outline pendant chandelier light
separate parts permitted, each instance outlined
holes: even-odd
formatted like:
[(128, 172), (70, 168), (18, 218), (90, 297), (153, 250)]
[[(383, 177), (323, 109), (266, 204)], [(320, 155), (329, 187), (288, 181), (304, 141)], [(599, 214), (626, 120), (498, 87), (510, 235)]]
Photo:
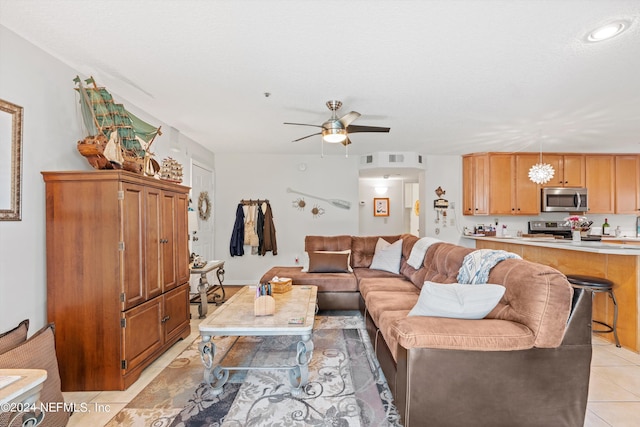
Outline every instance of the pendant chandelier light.
[(540, 143), (540, 162), (536, 164), (531, 167), (528, 173), (529, 179), (533, 182), (537, 184), (544, 184), (550, 181), (553, 177), (555, 172), (553, 167), (549, 164), (543, 163), (542, 158), (542, 143), (539, 137)]

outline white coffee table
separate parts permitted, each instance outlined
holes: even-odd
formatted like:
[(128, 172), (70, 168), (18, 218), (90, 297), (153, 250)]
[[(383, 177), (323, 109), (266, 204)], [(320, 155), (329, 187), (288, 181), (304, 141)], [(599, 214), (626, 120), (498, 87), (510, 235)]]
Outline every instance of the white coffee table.
[[(229, 376), (229, 370), (270, 370), (281, 369), (289, 371), (289, 379), (293, 387), (292, 394), (300, 395), (308, 381), (308, 366), (313, 350), (312, 333), (316, 311), (317, 286), (293, 286), (291, 291), (281, 294), (273, 294), (275, 301), (275, 314), (268, 316), (254, 316), (254, 303), (256, 292), (256, 286), (245, 286), (229, 299), (210, 316), (199, 325), (202, 342), (198, 345), (204, 367), (204, 381), (212, 386), (214, 395), (220, 393)], [(232, 367), (213, 364), (216, 348), (215, 343), (210, 339), (214, 336), (297, 336), (302, 337), (297, 346), (296, 360), (293, 364), (277, 366), (238, 366)], [(292, 319), (299, 319), (299, 323), (295, 323)]]

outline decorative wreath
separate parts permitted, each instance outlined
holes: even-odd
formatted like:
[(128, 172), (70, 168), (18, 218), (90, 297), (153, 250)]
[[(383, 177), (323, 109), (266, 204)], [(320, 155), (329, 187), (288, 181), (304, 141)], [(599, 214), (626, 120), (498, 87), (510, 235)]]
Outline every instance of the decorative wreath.
[(210, 217), (211, 211), (211, 202), (207, 191), (202, 191), (199, 196), (198, 203), (198, 210), (200, 219), (206, 221)]

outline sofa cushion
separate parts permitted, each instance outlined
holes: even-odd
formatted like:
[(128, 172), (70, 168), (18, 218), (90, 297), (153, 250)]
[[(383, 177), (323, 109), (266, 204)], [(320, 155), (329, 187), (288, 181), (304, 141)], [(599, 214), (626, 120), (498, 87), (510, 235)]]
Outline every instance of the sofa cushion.
[(394, 311), (403, 310), (407, 312), (411, 310), (417, 301), (419, 296), (419, 291), (416, 289), (414, 293), (408, 292), (369, 291), (365, 298), (366, 310), (370, 315), (375, 324), (379, 325), (379, 320), (382, 314), (389, 311)]
[(423, 285), (418, 301), (408, 315), (413, 316), (430, 316), (469, 319), (482, 319), (496, 306), (505, 291), (505, 286), (490, 284), (441, 284), (427, 281)]
[(309, 264), (308, 273), (349, 273), (349, 264), (348, 264), (350, 255), (348, 251), (341, 252), (321, 251), (309, 252)]
[(26, 319), (21, 322), (13, 329), (4, 333), (0, 334), (0, 354), (4, 353), (8, 350), (25, 341), (26, 341), (28, 331), (29, 321), (30, 320)]
[(386, 271), (398, 274), (400, 270), (400, 264), (402, 256), (402, 239), (391, 243), (381, 238), (379, 238), (376, 244), (374, 255), (369, 269), (373, 269)]
[[(372, 277), (359, 279), (358, 287), (364, 301), (369, 292), (392, 292), (401, 293), (406, 292), (416, 294), (420, 291), (414, 284), (399, 276), (395, 277)], [(355, 269), (358, 271), (362, 269)]]
[(352, 273), (327, 273), (317, 274), (302, 272), (302, 267), (272, 267), (260, 278), (260, 283), (267, 282), (276, 276), (281, 277), (287, 277), (292, 279), (293, 285), (312, 285), (318, 287), (318, 292), (355, 292), (358, 290), (356, 276)]
[(335, 236), (305, 236), (305, 252), (322, 251), (342, 251), (351, 249), (352, 239), (350, 235), (339, 235)]
[[(0, 355), (0, 367), (7, 369), (43, 369), (47, 371), (47, 376), (40, 394), (40, 401), (44, 404), (52, 403), (54, 407), (62, 407), (64, 400), (61, 390), (61, 385), (55, 349), (53, 324), (49, 324), (36, 333), (26, 341)], [(51, 411), (47, 412), (41, 425), (45, 427), (61, 427), (67, 424), (70, 414), (61, 409), (57, 411)], [(8, 413), (2, 413), (0, 417), (0, 425), (6, 425)]]
[[(448, 243), (438, 243), (431, 246), (426, 253), (424, 264), (424, 272), (423, 281), (417, 285), (421, 288), (424, 281), (430, 281), (440, 283), (456, 283), (458, 274), (464, 258), (467, 254), (476, 250)], [(489, 283), (498, 283), (492, 281)]]
[(394, 235), (390, 236), (352, 236), (352, 241), (351, 245), (352, 253), (352, 267), (356, 268), (357, 267), (369, 268), (373, 259), (378, 238), (382, 238), (387, 242), (392, 243), (400, 239), (401, 235)]

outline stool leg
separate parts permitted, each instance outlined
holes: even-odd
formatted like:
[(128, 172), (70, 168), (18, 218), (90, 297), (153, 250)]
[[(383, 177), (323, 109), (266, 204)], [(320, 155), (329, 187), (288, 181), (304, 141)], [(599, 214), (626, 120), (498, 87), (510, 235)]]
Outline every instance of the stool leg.
[(620, 348), (621, 346), (619, 342), (618, 336), (617, 333), (617, 328), (618, 308), (617, 301), (613, 292), (613, 290), (609, 290), (609, 296), (610, 296), (613, 302), (614, 308), (613, 331), (616, 345), (616, 347)]

